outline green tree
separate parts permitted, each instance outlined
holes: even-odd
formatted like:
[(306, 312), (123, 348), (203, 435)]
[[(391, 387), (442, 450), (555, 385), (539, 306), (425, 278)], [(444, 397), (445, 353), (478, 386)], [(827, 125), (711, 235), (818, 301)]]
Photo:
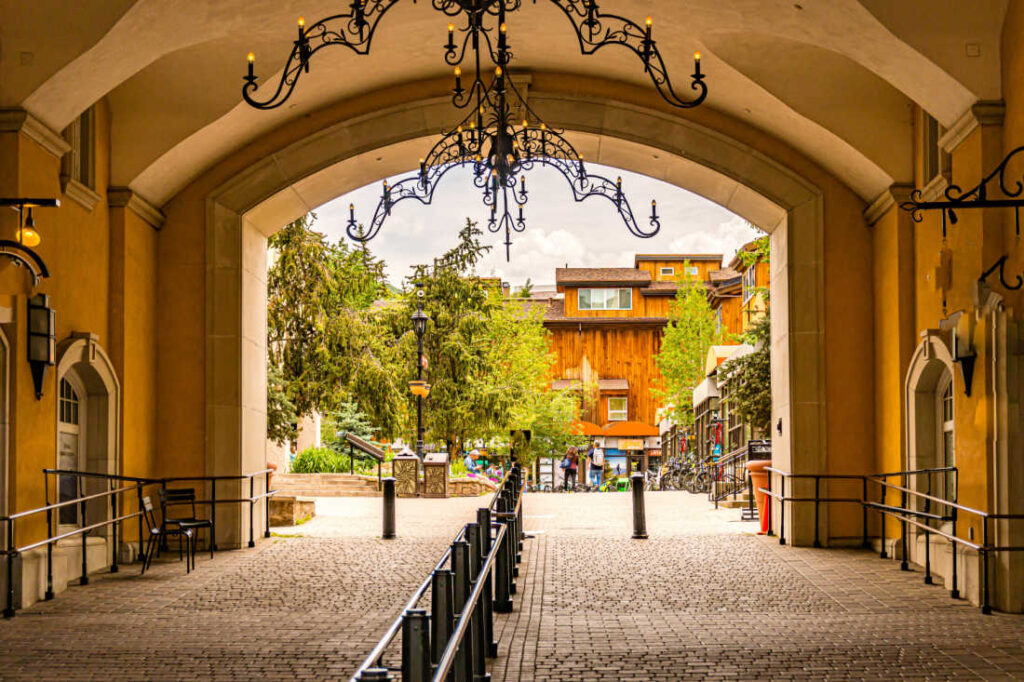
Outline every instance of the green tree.
[[(423, 376), (432, 386), (431, 393), (424, 403), (424, 416), (428, 441), (445, 442), (453, 456), (457, 456), (465, 439), (484, 437), (504, 415), (500, 399), (479, 377), (487, 375), (487, 325), (494, 303), (474, 273), (475, 266), (490, 248), (480, 243), (481, 231), (468, 218), (456, 245), (433, 263), (415, 266), (400, 304), (382, 310), (379, 319), (395, 342), (395, 352), (390, 366), (394, 376), (402, 386), (409, 431), (414, 431), (415, 398), (408, 392), (407, 383), (416, 377), (417, 359), (417, 341), (411, 325), (411, 316), (420, 301), (429, 319), (424, 340), (424, 354), (428, 364)], [(422, 285), (424, 295), (421, 300), (416, 296), (414, 284)]]
[[(662, 377), (662, 385), (654, 389), (656, 396), (670, 408), (672, 419), (683, 427), (688, 427), (693, 424), (692, 398), (694, 389), (705, 378), (704, 367), (709, 348), (722, 340), (713, 310), (707, 300), (704, 283), (690, 274), (677, 278), (678, 288), (675, 298), (670, 306), (668, 321), (656, 361)], [(683, 273), (688, 270), (689, 263), (684, 263)]]
[(384, 266), (364, 249), (352, 249), (342, 242), (333, 245), (321, 234), (311, 229), (316, 215), (311, 214), (294, 221), (269, 239), (272, 263), (268, 273), (268, 353), (272, 382), (268, 382), (268, 434), (273, 438), (283, 437), (281, 425), (316, 411), (325, 413), (337, 407), (351, 385), (362, 384), (379, 387), (382, 381), (374, 375), (371, 356), (368, 367), (367, 353), (376, 348), (373, 331), (364, 318), (369, 305), (385, 293)]
[(268, 367), (267, 429), (268, 439), (278, 444), (283, 444), (295, 438), (295, 426), (298, 420), (294, 405), (288, 396), (284, 379), (280, 370), (277, 366), (271, 363)]
[(508, 416), (496, 436), (507, 438), (509, 429), (525, 429), (531, 432), (530, 447), (517, 447), (517, 460), (527, 467), (536, 456), (562, 449), (568, 440), (579, 439), (572, 434), (573, 427), (579, 418), (579, 400), (573, 392), (550, 390), (555, 354), (550, 348), (550, 332), (543, 327), (543, 308), (528, 305), (524, 301), (513, 299), (498, 302), (491, 316), (488, 347), (490, 371), (487, 381), (500, 392), (508, 404)]
[(743, 337), (744, 342), (754, 346), (754, 352), (739, 358), (724, 362), (719, 369), (719, 383), (728, 383), (730, 409), (744, 423), (761, 432), (767, 431), (770, 427), (772, 399), (771, 390), (770, 343), (770, 319), (768, 312), (759, 318)]
[(530, 278), (527, 278), (524, 284), (516, 291), (515, 296), (519, 298), (528, 298), (532, 294), (534, 286)]

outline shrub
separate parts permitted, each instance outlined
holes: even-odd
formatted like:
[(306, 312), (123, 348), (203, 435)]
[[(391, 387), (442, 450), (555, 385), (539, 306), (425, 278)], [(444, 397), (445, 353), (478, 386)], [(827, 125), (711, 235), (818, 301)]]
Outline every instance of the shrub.
[[(314, 448), (310, 447), (298, 454), (292, 462), (290, 472), (295, 473), (347, 473), (351, 471), (350, 458), (348, 454), (339, 453), (327, 447)], [(370, 474), (376, 472), (375, 463), (370, 461), (357, 458), (355, 465), (355, 474)]]

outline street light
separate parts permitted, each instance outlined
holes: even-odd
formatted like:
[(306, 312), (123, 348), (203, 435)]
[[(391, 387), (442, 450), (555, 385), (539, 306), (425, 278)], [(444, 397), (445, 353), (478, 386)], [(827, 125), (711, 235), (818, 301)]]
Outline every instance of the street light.
[(410, 382), (410, 390), (417, 398), (417, 431), (416, 454), (419, 459), (423, 459), (424, 433), (422, 407), (423, 399), (429, 395), (430, 385), (423, 380), (424, 357), (423, 352), (423, 338), (425, 334), (429, 317), (423, 312), (423, 299), (425, 295), (422, 282), (416, 282), (417, 309), (411, 317), (413, 328), (417, 338), (418, 351), (416, 360), (417, 372), (417, 379)]

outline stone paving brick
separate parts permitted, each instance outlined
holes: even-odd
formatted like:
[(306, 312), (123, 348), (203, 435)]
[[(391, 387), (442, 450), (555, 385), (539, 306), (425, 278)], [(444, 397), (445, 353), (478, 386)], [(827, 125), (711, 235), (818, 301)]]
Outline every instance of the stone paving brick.
[[(525, 543), (514, 612), (495, 619), (500, 658), (489, 662), (494, 682), (521, 680), (590, 681), (631, 680), (1024, 679), (1024, 617), (999, 614), (986, 617), (964, 602), (951, 600), (943, 588), (923, 586), (920, 573), (899, 571), (898, 565), (862, 551), (791, 548), (752, 534), (753, 524), (740, 522), (738, 510), (711, 510), (704, 499), (682, 493), (648, 496), (649, 541), (630, 540), (629, 495), (537, 494), (526, 498), (526, 527), (536, 536)], [(324, 504), (316, 521), (287, 531), (290, 536), (260, 542), (255, 549), (221, 553), (213, 560), (199, 556), (199, 570), (187, 576), (175, 556), (142, 577), (132, 565), (28, 609), (0, 625), (0, 680), (156, 679), (281, 680), (347, 679), (437, 560), (456, 531), (487, 498), (465, 500), (399, 500), (399, 540), (380, 541), (379, 499), (333, 500)], [(385, 660), (397, 665), (397, 645)]]

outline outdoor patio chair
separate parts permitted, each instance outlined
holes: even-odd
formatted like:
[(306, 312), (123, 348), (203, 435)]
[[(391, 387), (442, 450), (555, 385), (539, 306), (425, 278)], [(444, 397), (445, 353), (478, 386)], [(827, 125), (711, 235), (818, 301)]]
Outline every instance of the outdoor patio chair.
[[(191, 529), (197, 536), (199, 529), (206, 529), (209, 549), (211, 558), (214, 557), (211, 519), (198, 518), (196, 511), (196, 496), (194, 488), (180, 488), (176, 489), (161, 489), (160, 492), (164, 527), (170, 524), (180, 529)], [(191, 507), (191, 515), (176, 515), (174, 511), (168, 512), (169, 507), (181, 507), (183, 506)]]
[(144, 522), (149, 528), (149, 534), (142, 559), (142, 575), (151, 566), (152, 560), (159, 549), (160, 542), (169, 535), (176, 535), (180, 537), (179, 550), (179, 561), (182, 557), (182, 542), (185, 546), (186, 572), (189, 574), (195, 563), (195, 533), (193, 529), (179, 527), (168, 530), (162, 525), (156, 523), (153, 505), (149, 496), (142, 497)]

